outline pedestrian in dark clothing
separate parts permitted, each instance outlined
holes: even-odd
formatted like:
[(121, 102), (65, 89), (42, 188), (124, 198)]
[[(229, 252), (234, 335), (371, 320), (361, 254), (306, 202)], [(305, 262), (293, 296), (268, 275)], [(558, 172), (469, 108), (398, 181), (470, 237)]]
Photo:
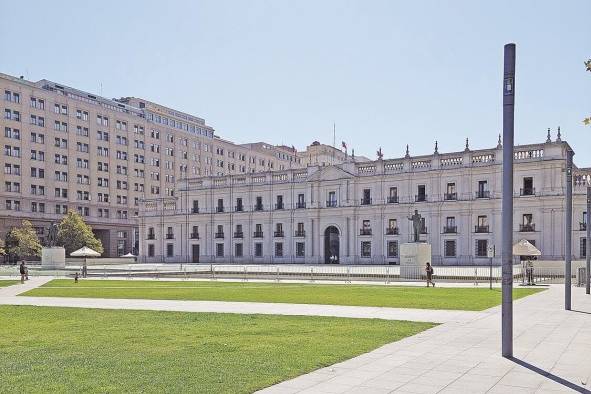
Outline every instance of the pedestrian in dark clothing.
[(432, 277), (434, 272), (433, 268), (429, 262), (427, 262), (426, 265), (425, 269), (427, 280), (427, 287), (429, 287), (430, 282), (434, 288), (435, 287), (435, 283), (433, 281)]
[(19, 271), (21, 276), (21, 284), (24, 284), (27, 272), (25, 271), (27, 270), (24, 261), (22, 261), (19, 267)]
[(75, 283), (78, 283), (79, 276), (78, 272), (76, 272), (74, 278)]

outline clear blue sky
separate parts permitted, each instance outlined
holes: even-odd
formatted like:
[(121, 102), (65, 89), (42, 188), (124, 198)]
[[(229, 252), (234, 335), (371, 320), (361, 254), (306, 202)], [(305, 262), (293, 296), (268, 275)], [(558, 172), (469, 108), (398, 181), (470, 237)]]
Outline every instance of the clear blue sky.
[(494, 147), (501, 127), (502, 46), (509, 41), (517, 43), (517, 70), (516, 143), (544, 142), (547, 128), (561, 126), (563, 136), (576, 150), (575, 162), (580, 166), (591, 166), (591, 127), (582, 125), (582, 118), (591, 115), (591, 74), (584, 71), (583, 61), (591, 56), (591, 0), (549, 1), (266, 1), (96, 1), (13, 2), (2, 10), (0, 71), (34, 80), (45, 78), (99, 94), (109, 97), (138, 96), (206, 118), (220, 136), (238, 142), (265, 141), (303, 147), (315, 140), (332, 144), (332, 127), (336, 121), (337, 145), (343, 139), (358, 153), (374, 158), (376, 149), (381, 146), (386, 157), (401, 157), (408, 142), (414, 155), (431, 153), (436, 139), (441, 152), (463, 149), (465, 137), (469, 137), (473, 148)]

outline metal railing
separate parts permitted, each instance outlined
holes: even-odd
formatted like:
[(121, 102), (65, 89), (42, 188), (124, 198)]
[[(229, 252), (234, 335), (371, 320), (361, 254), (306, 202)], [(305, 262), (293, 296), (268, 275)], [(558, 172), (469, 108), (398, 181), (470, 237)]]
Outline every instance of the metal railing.
[(476, 198), (490, 198), (490, 191), (486, 190), (479, 190), (478, 192), (477, 190), (475, 194)]
[(535, 224), (531, 223), (532, 224), (520, 224), (519, 229), (520, 232), (535, 232)]
[(398, 196), (389, 196), (387, 199), (387, 203), (391, 204), (394, 203), (398, 203), (399, 201), (399, 200)]
[[(315, 265), (293, 264), (193, 264), (170, 262), (172, 263), (145, 263), (105, 265), (87, 265), (88, 278), (98, 279), (115, 278), (140, 279), (183, 278), (261, 280), (341, 281), (348, 282), (359, 281), (380, 282), (384, 283), (427, 280), (423, 266), (376, 265)], [(465, 282), (485, 286), (491, 283), (500, 283), (502, 274), (500, 266), (440, 266), (434, 265), (434, 281), (449, 282)], [(550, 267), (529, 267), (525, 264), (513, 265), (513, 275), (514, 283), (524, 285), (535, 285), (564, 283), (564, 266)], [(72, 278), (76, 272), (81, 273), (81, 264), (69, 264), (65, 269), (55, 270), (44, 269), (38, 264), (28, 264), (30, 277), (45, 276), (53, 276), (59, 278)], [(18, 265), (0, 265), (0, 277), (19, 278)], [(182, 256), (154, 256), (165, 261), (179, 261)], [(576, 278), (577, 270), (572, 270), (572, 279)]]
[(444, 200), (446, 201), (450, 201), (457, 200), (457, 193), (445, 193), (444, 196)]

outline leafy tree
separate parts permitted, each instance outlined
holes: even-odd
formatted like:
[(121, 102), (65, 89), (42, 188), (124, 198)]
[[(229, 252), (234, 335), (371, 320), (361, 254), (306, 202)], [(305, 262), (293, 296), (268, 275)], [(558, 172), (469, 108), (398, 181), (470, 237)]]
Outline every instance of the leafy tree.
[(4, 255), (6, 254), (5, 247), (5, 243), (1, 238), (0, 241), (0, 255)]
[(69, 211), (65, 217), (61, 221), (58, 226), (58, 244), (64, 247), (68, 255), (72, 252), (85, 246), (90, 248), (100, 253), (103, 253), (103, 247), (101, 241), (95, 237), (90, 226), (86, 224), (81, 216), (77, 212)]
[(9, 253), (16, 255), (23, 261), (26, 257), (35, 256), (40, 256), (42, 248), (36, 233), (30, 221), (24, 220), (22, 223), (21, 227), (16, 227), (10, 230), (9, 234), (6, 236), (9, 244), (8, 249)]

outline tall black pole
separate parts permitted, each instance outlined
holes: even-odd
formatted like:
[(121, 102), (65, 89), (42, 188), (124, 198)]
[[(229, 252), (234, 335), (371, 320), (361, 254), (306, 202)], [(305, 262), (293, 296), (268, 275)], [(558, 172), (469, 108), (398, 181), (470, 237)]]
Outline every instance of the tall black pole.
[(571, 271), (572, 249), (572, 174), (573, 158), (574, 152), (568, 148), (567, 152), (566, 165), (566, 191), (565, 224), (565, 310), (571, 310)]
[(587, 186), (587, 209), (586, 216), (587, 214), (586, 227), (586, 288), (586, 294), (590, 294), (591, 270), (591, 186)]
[(503, 163), (502, 204), (502, 357), (513, 357), (513, 309), (512, 296), (513, 274), (513, 255), (512, 251), (513, 243), (513, 170), (514, 148), (514, 109), (515, 87), (515, 65), (516, 47), (514, 43), (504, 45), (504, 68), (503, 91)]

